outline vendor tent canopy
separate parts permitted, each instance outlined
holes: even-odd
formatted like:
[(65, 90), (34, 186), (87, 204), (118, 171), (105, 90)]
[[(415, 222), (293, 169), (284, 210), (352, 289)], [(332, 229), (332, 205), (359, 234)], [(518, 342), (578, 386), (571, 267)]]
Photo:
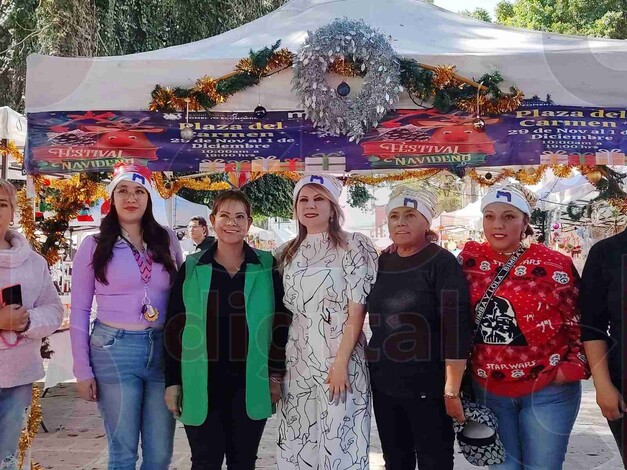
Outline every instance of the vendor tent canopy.
[[(155, 84), (190, 87), (199, 77), (209, 75), (215, 78), (231, 72), (238, 60), (248, 55), (249, 49), (257, 50), (281, 40), (282, 46), (296, 52), (308, 33), (339, 17), (361, 19), (390, 37), (397, 53), (427, 64), (454, 64), (463, 76), (477, 77), (497, 69), (509, 83), (515, 83), (529, 97), (537, 95), (544, 99), (548, 93), (557, 104), (573, 106), (627, 106), (627, 94), (623, 91), (627, 66), (627, 41), (586, 38), (508, 28), (468, 18), (417, 0), (292, 0), (277, 10), (255, 21), (214, 37), (191, 43), (145, 53), (114, 57), (88, 58), (67, 58), (31, 55), (28, 60), (26, 104), (28, 112), (72, 110), (142, 110), (147, 108)], [(236, 94), (214, 111), (252, 111), (261, 101), (268, 110), (293, 110), (302, 108), (296, 96), (290, 92), (291, 69), (261, 81), (261, 85)], [(405, 93), (397, 108), (415, 108)]]
[(25, 116), (24, 116), (7, 106), (2, 106), (0, 109), (0, 140), (10, 140), (16, 145), (21, 148), (25, 146), (27, 124)]

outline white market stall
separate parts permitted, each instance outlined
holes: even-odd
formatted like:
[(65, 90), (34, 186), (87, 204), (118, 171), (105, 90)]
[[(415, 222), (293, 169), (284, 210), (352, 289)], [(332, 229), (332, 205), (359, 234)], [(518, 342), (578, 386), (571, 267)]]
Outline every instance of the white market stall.
[[(292, 0), (277, 10), (248, 24), (208, 39), (154, 51), (117, 57), (71, 58), (31, 55), (28, 60), (26, 100), (28, 112), (95, 109), (128, 110), (146, 109), (152, 90), (157, 83), (189, 87), (196, 78), (209, 74), (214, 77), (230, 73), (239, 59), (247, 56), (251, 49), (256, 50), (282, 40), (282, 46), (295, 52), (310, 32), (338, 17), (360, 19), (392, 38), (392, 44), (397, 53), (434, 66), (443, 63), (455, 64), (460, 72), (469, 77), (477, 77), (497, 68), (508, 81), (515, 83), (528, 97), (549, 95), (560, 105), (627, 107), (627, 96), (624, 92), (625, 72), (627, 68), (627, 41), (586, 38), (504, 27), (480, 21), (447, 11), (419, 0), (389, 0), (383, 4), (378, 0)], [(292, 73), (288, 70), (262, 81), (260, 85), (237, 94), (213, 110), (251, 112), (261, 100), (269, 110), (286, 110), (301, 109), (299, 99), (290, 92)], [(399, 108), (415, 108), (405, 94), (398, 105)]]

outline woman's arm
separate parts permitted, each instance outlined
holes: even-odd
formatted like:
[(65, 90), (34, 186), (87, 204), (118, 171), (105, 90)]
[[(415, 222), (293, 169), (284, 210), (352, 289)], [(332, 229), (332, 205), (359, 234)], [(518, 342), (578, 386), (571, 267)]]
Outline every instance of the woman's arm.
[(607, 360), (607, 343), (603, 340), (584, 341), (584, 346), (596, 390), (596, 400), (601, 410), (604, 417), (609, 420), (615, 420), (620, 419), (627, 410), (626, 406), (621, 393), (614, 385), (611, 380)]
[(334, 361), (330, 369), (327, 381), (329, 385), (329, 400), (338, 403), (341, 398), (343, 404), (346, 399), (346, 392), (353, 392), (349, 382), (348, 371), (348, 366), (350, 358), (362, 332), (366, 311), (366, 305), (349, 301), (348, 317), (344, 325), (342, 339)]
[(269, 353), (269, 360), (268, 362), (270, 375), (279, 378), (283, 376), (285, 372), (285, 348), (288, 340), (289, 326), (291, 325), (292, 313), (284, 306), (283, 301), (284, 291), (281, 274), (277, 268), (276, 261), (274, 261), (272, 275), (273, 279), (274, 297), (275, 311), (273, 319), (271, 345)]
[(94, 375), (90, 364), (89, 349), (90, 319), (95, 288), (95, 275), (92, 265), (92, 256), (96, 246), (96, 242), (93, 236), (89, 236), (82, 242), (73, 259), (72, 274), (71, 308), (70, 323), (70, 332), (73, 361), (73, 372), (78, 381), (93, 379)]
[(590, 377), (590, 372), (585, 358), (583, 345), (581, 339), (581, 333), (578, 303), (577, 305), (579, 289), (579, 276), (572, 262), (570, 268), (571, 271), (570, 280), (567, 285), (557, 291), (557, 295), (560, 300), (560, 313), (563, 320), (563, 329), (568, 342), (568, 350), (564, 360), (560, 362), (557, 368), (556, 382), (562, 382), (582, 380)]
[(63, 319), (63, 307), (56, 289), (51, 278), (46, 261), (38, 256), (37, 262), (42, 272), (41, 290), (34, 303), (34, 307), (28, 310), (30, 325), (23, 334), (26, 338), (41, 339), (51, 334), (60, 326)]
[(185, 263), (178, 272), (170, 292), (164, 327), (164, 359), (165, 381), (166, 387), (182, 384), (181, 369), (182, 341), (182, 334), (185, 327), (186, 318), (184, 301), (183, 296), (183, 286), (186, 274)]

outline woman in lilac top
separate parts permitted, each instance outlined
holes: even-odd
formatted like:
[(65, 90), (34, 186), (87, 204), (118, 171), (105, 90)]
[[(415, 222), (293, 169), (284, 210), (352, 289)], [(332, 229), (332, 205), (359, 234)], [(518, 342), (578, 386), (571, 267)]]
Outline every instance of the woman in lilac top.
[[(74, 368), (79, 396), (90, 401), (96, 401), (104, 421), (109, 450), (109, 469), (135, 469), (140, 435), (142, 440), (142, 469), (158, 470), (169, 468), (173, 447), (174, 421), (164, 401), (163, 342), (163, 326), (170, 286), (182, 259), (181, 249), (174, 232), (159, 225), (152, 214), (150, 170), (134, 165), (118, 166), (108, 189), (111, 206), (110, 212), (102, 221), (99, 234), (87, 237), (81, 245), (73, 260), (71, 312), (71, 333)], [(94, 295), (97, 303), (96, 319), (90, 336), (90, 317)]]

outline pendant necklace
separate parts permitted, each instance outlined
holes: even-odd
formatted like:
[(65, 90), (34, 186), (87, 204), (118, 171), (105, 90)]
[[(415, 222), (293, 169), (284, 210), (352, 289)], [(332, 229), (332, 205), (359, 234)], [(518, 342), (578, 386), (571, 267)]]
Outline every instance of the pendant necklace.
[(122, 235), (120, 236), (128, 245), (132, 251), (137, 265), (139, 269), (140, 275), (144, 285), (144, 297), (142, 301), (141, 314), (146, 321), (153, 322), (159, 318), (159, 311), (151, 305), (151, 301), (148, 295), (147, 288), (151, 279), (153, 260), (147, 249), (144, 252), (143, 256), (139, 251), (127, 238)]

